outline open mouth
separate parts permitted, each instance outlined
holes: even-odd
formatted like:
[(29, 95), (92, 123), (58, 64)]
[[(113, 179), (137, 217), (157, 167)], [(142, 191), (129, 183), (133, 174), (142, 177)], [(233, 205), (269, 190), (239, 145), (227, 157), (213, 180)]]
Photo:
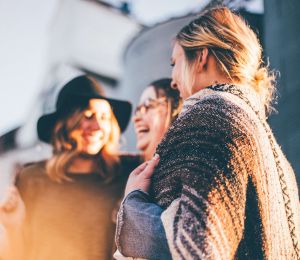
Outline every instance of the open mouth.
[(90, 141), (98, 141), (104, 138), (104, 133), (102, 132), (99, 132), (97, 133), (86, 134), (84, 137), (84, 138)]
[(148, 128), (145, 127), (137, 129), (137, 134), (142, 134), (147, 133), (151, 130)]

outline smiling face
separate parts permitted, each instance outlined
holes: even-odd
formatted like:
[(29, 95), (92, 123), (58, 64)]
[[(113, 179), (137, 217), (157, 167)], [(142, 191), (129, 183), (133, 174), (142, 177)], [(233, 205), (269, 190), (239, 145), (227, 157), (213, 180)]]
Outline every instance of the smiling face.
[(88, 108), (83, 111), (83, 116), (79, 123), (78, 127), (72, 131), (71, 130), (70, 137), (76, 142), (77, 146), (76, 148), (79, 152), (93, 155), (99, 153), (102, 148), (108, 143), (112, 128), (112, 122), (111, 124), (112, 117), (112, 113), (110, 105), (106, 100), (100, 99), (90, 99)]
[(168, 115), (168, 109), (166, 97), (157, 97), (156, 93), (153, 87), (151, 86), (145, 89), (141, 96), (140, 101), (133, 119), (137, 138), (137, 148), (143, 152), (145, 160), (149, 160), (153, 155), (155, 151), (157, 146), (160, 142), (164, 135), (168, 127), (167, 123), (169, 120), (167, 119)]

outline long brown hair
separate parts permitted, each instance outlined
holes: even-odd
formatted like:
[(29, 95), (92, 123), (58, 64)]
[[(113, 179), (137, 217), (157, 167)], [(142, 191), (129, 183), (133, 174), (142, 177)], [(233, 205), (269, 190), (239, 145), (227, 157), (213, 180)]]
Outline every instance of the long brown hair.
[(193, 77), (190, 73), (191, 69), (199, 58), (199, 52), (204, 48), (208, 48), (209, 54), (213, 55), (217, 63), (219, 69), (230, 79), (236, 84), (247, 85), (251, 86), (259, 95), (267, 111), (271, 112), (271, 101), (273, 101), (275, 89), (274, 84), (275, 78), (274, 74), (268, 70), (268, 66), (263, 65), (262, 54), (262, 48), (256, 35), (243, 19), (239, 15), (235, 14), (225, 7), (217, 7), (204, 12), (197, 18), (181, 29), (176, 38), (176, 42), (183, 48), (187, 62), (186, 69), (183, 73), (186, 80), (186, 84), (189, 84)]

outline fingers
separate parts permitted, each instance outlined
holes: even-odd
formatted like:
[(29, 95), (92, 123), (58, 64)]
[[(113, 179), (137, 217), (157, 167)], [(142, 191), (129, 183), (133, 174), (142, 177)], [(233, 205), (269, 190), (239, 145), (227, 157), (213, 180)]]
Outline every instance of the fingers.
[(157, 165), (159, 162), (159, 155), (157, 154), (155, 154), (153, 158), (151, 160), (147, 161), (140, 165), (134, 170), (131, 173), (131, 174), (136, 175), (142, 174), (146, 176), (143, 177), (149, 178), (151, 177), (154, 171), (154, 169)]
[(158, 165), (160, 158), (158, 154), (155, 154), (153, 158), (149, 161), (148, 162), (148, 163), (145, 168), (142, 174), (146, 175), (145, 176), (145, 178), (150, 178), (152, 175), (156, 166)]
[(139, 175), (146, 167), (148, 163), (148, 161), (147, 161), (143, 163), (136, 168), (130, 173), (134, 175)]

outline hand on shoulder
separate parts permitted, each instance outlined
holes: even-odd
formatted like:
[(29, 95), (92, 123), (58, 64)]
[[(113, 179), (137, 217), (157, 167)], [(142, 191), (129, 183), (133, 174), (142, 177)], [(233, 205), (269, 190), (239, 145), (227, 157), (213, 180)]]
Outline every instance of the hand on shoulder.
[(145, 162), (132, 171), (127, 182), (127, 184), (125, 190), (125, 196), (129, 194), (132, 191), (136, 189), (140, 189), (146, 192), (148, 192), (151, 182), (151, 178), (155, 168), (159, 162), (159, 156), (157, 153), (152, 159), (146, 162)]

